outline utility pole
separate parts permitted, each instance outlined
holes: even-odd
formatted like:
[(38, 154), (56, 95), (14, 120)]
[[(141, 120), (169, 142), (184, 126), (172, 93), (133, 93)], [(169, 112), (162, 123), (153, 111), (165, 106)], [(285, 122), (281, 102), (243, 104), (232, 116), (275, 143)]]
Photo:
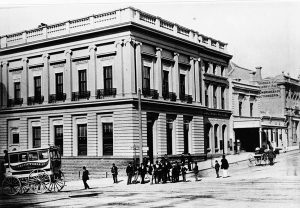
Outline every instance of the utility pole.
[(141, 163), (143, 160), (143, 151), (142, 146), (143, 148), (142, 137), (142, 122), (141, 107), (141, 90), (139, 87), (138, 92), (138, 106), (139, 122), (139, 151), (140, 149), (139, 154), (140, 152), (139, 157), (139, 161), (140, 159), (139, 163)]

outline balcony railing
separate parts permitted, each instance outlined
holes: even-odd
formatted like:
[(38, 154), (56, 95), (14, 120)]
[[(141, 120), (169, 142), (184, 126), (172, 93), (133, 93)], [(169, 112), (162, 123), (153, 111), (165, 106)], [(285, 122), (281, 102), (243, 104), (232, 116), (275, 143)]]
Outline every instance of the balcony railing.
[(16, 105), (22, 105), (23, 103), (23, 98), (16, 98), (14, 99), (9, 99), (8, 102), (8, 107), (14, 107)]
[(109, 88), (107, 89), (98, 89), (96, 93), (96, 99), (103, 99), (105, 97), (115, 97), (116, 93), (116, 88)]
[(180, 96), (180, 100), (184, 102), (191, 103), (192, 103), (193, 99), (191, 95), (181, 94)]
[(58, 101), (65, 101), (66, 99), (66, 93), (61, 93), (59, 94), (50, 94), (49, 97), (49, 103), (56, 103)]
[(177, 98), (176, 93), (165, 91), (164, 92), (163, 90), (162, 95), (165, 100), (169, 99), (171, 101), (176, 101)]
[(90, 97), (90, 91), (80, 91), (78, 92), (72, 92), (72, 99), (70, 100), (75, 101), (77, 101), (81, 99), (87, 99), (87, 101)]
[(153, 89), (147, 88), (143, 88), (142, 91), (142, 95), (143, 93), (144, 97), (151, 97), (153, 99), (158, 99), (159, 95), (158, 91)]
[(27, 101), (28, 105), (41, 104), (44, 102), (44, 96), (31, 96), (33, 97), (28, 97), (28, 100)]

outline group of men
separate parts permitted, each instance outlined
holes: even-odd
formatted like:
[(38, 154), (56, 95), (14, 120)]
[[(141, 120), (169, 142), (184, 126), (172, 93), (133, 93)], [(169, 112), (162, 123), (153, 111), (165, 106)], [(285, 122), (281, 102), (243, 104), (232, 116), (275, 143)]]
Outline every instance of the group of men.
[[(148, 161), (145, 161), (139, 165), (134, 165), (130, 162), (126, 169), (126, 173), (128, 177), (127, 184), (137, 183), (138, 178), (141, 178), (141, 184), (145, 183), (145, 176), (148, 176), (151, 184), (165, 183), (168, 181), (175, 183), (175, 182), (179, 182), (179, 177), (181, 173), (182, 177), (182, 181), (186, 181), (186, 174), (188, 170), (191, 171), (192, 164), (191, 156), (187, 158), (188, 160), (188, 168), (185, 167), (185, 159), (183, 155), (181, 157), (181, 163), (177, 162), (173, 166), (167, 157), (163, 157), (160, 161), (156, 161), (154, 165)], [(198, 172), (199, 174), (197, 163), (195, 163), (193, 170), (195, 176), (196, 182), (198, 179)]]

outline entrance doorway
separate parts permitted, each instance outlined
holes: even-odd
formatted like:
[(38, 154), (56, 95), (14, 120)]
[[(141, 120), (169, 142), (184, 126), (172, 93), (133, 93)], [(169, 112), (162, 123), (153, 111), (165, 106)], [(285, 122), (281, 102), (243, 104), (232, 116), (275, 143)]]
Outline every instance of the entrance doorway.
[(259, 139), (259, 128), (243, 128), (239, 129), (235, 129), (235, 139), (240, 141), (240, 150), (243, 151), (250, 152), (254, 152), (256, 148), (260, 146)]

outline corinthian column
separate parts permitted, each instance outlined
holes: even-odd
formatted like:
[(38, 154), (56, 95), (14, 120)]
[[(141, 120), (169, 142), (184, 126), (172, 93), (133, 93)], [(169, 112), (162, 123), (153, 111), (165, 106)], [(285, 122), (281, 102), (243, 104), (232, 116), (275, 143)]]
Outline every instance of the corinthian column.
[(117, 52), (116, 56), (115, 63), (116, 66), (114, 72), (115, 72), (116, 82), (115, 80), (117, 90), (117, 94), (123, 96), (124, 94), (124, 79), (123, 62), (123, 53), (122, 49), (124, 44), (122, 40), (115, 42), (115, 47), (117, 48)]
[(141, 47), (142, 43), (138, 42), (135, 42), (136, 48), (135, 47), (136, 63), (136, 77), (137, 89), (141, 89), (142, 91), (142, 62), (141, 51)]
[(162, 96), (162, 77), (163, 75), (161, 61), (161, 55), (162, 49), (160, 48), (156, 48), (156, 55), (157, 57), (156, 62), (155, 79), (156, 79), (155, 81), (156, 85), (155, 89), (159, 91), (158, 92), (161, 98)]
[(201, 75), (200, 71), (199, 64), (200, 59), (196, 59), (195, 62), (195, 94), (196, 102), (201, 102), (201, 92), (202, 86), (200, 89), (200, 81)]
[(173, 78), (174, 85), (173, 86), (173, 93), (175, 90), (175, 92), (178, 98), (179, 96), (179, 90), (180, 76), (179, 61), (179, 55), (178, 53), (174, 53), (174, 62), (175, 60), (173, 71), (174, 71), (173, 74), (174, 75)]
[(125, 43), (123, 57), (124, 77), (124, 81), (126, 81), (124, 84), (124, 88), (125, 94), (129, 94), (136, 93), (136, 89), (135, 66), (135, 60), (134, 47), (135, 41), (131, 38), (128, 39), (123, 42)]
[(191, 67), (189, 73), (189, 95), (192, 95), (193, 99), (194, 102), (195, 100), (196, 95), (195, 92), (195, 65), (194, 62), (195, 64), (194, 60), (196, 59), (191, 57), (190, 59), (190, 63)]
[(2, 62), (2, 103), (3, 107), (7, 107), (8, 95), (8, 88), (9, 90), (8, 81), (8, 62), (4, 61), (6, 62)]

